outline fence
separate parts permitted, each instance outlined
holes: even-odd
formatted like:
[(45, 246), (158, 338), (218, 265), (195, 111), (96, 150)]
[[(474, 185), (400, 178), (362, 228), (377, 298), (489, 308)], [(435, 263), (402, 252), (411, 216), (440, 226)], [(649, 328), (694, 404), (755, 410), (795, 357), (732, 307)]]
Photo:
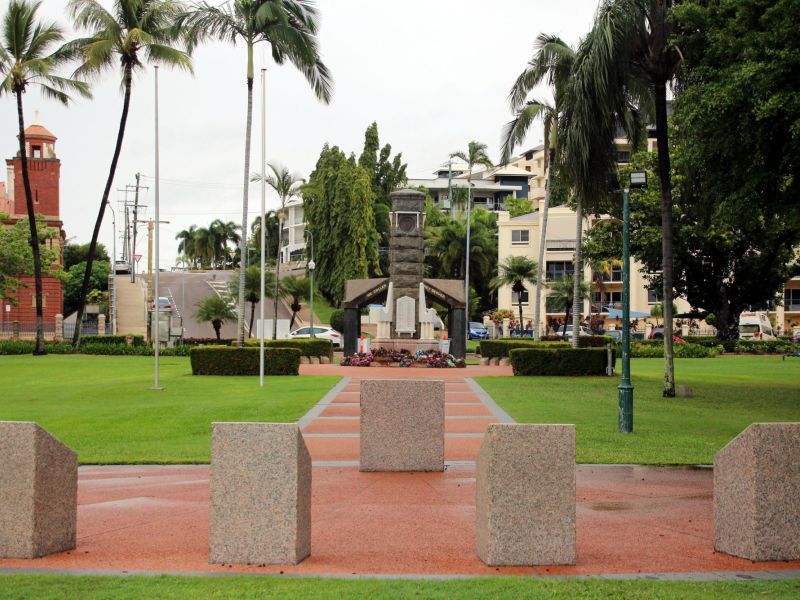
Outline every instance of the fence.
[[(36, 336), (36, 326), (35, 322), (6, 321), (0, 324), (0, 339), (9, 339), (34, 340)], [(75, 323), (63, 323), (63, 327), (59, 336), (56, 336), (56, 322), (44, 322), (43, 326), (45, 339), (49, 341), (53, 340), (57, 338), (70, 340), (74, 333), (75, 327)], [(98, 327), (97, 322), (85, 322), (82, 327), (82, 335), (98, 335)]]

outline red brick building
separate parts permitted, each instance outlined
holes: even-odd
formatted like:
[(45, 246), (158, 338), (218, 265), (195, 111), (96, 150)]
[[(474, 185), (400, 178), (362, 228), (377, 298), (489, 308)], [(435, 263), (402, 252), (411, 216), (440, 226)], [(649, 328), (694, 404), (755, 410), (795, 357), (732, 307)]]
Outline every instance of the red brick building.
[[(48, 226), (58, 230), (60, 235), (47, 243), (59, 245), (63, 262), (63, 244), (66, 237), (60, 217), (60, 200), (59, 196), (60, 162), (55, 153), (56, 136), (37, 122), (25, 129), (25, 145), (29, 178), (36, 213), (43, 216)], [(14, 224), (18, 218), (27, 218), (27, 208), (22, 173), (22, 161), (18, 152), (15, 157), (6, 160), (7, 170), (7, 180), (5, 184), (0, 183), (0, 211), (9, 214), (11, 218), (4, 225)], [(3, 301), (2, 314), (3, 329), (8, 332), (10, 323), (19, 321), (22, 331), (27, 331), (36, 319), (34, 277), (26, 276), (21, 278), (25, 285), (18, 288), (16, 306), (7, 301)], [(57, 279), (47, 276), (43, 280), (43, 313), (46, 333), (51, 336), (55, 327), (55, 315), (63, 313), (63, 284)]]

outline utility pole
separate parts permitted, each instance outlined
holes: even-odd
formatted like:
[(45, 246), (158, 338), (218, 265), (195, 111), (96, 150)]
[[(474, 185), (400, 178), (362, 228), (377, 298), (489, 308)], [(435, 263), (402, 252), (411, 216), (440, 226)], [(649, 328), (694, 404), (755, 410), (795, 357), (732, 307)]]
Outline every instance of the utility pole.
[[(131, 283), (135, 283), (136, 260), (135, 256), (137, 233), (137, 224), (147, 222), (138, 219), (138, 209), (147, 206), (139, 204), (139, 193), (141, 189), (149, 190), (149, 187), (140, 185), (141, 173), (135, 173), (136, 184), (126, 184), (124, 188), (118, 189), (118, 191), (125, 192), (126, 224), (130, 223), (131, 231), (126, 225), (125, 238), (125, 250), (130, 268), (130, 279)], [(127, 199), (129, 192), (134, 192), (134, 200), (131, 204)], [(128, 220), (128, 208), (132, 208), (132, 218)]]
[(139, 201), (140, 180), (141, 174), (136, 172), (136, 179), (134, 199), (133, 216), (134, 227), (132, 234), (131, 261), (131, 283), (135, 283), (135, 255), (137, 231), (136, 225), (138, 213)]

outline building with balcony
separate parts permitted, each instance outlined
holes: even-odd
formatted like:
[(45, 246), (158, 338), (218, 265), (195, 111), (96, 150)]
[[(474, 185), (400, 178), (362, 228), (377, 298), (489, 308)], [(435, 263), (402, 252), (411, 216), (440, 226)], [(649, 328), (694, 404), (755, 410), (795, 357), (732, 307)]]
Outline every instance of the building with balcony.
[(281, 247), (279, 253), (281, 263), (285, 263), (296, 262), (305, 260), (305, 251), (306, 247), (305, 234), (305, 222), (303, 202), (302, 197), (295, 197), (288, 201), (285, 206), (286, 216), (282, 224), (281, 241)]

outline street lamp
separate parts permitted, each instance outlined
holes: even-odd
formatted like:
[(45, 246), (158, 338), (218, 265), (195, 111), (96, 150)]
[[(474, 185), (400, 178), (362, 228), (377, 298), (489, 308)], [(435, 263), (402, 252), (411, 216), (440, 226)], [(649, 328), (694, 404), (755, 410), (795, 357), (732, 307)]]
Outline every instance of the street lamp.
[(643, 189), (647, 187), (647, 171), (633, 171), (630, 175), (630, 185), (623, 190), (623, 325), (622, 362), (622, 375), (618, 390), (619, 413), (618, 418), (618, 432), (623, 433), (633, 433), (633, 393), (634, 389), (630, 377), (630, 189)]
[(115, 212), (110, 202), (107, 201), (107, 205), (112, 214), (112, 247), (111, 270), (113, 284), (112, 285), (111, 308), (111, 329), (112, 335), (116, 335), (117, 294), (116, 271), (116, 223)]
[(313, 300), (314, 288), (314, 279), (313, 279), (315, 267), (316, 266), (313, 258), (314, 254), (314, 247), (313, 234), (307, 231), (306, 232), (311, 238), (311, 259), (307, 265), (310, 275), (310, 337), (315, 339), (314, 324)]

